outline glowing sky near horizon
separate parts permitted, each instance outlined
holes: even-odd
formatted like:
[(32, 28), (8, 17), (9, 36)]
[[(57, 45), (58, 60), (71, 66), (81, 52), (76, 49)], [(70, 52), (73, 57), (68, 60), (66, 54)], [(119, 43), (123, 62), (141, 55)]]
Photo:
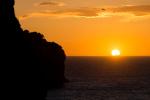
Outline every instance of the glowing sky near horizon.
[(31, 31), (36, 31), (44, 34), (47, 40), (56, 42), (63, 46), (68, 56), (109, 56), (112, 49), (117, 48), (121, 51), (121, 56), (150, 56), (150, 28), (149, 30), (150, 24), (150, 0), (16, 0), (16, 6), (15, 4), (16, 14), (20, 21), (24, 29), (28, 29)]

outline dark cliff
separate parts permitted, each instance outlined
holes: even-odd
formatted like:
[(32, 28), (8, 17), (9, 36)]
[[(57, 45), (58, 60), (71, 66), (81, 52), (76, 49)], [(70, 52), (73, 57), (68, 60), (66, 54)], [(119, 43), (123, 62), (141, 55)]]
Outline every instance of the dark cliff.
[(11, 97), (13, 99), (20, 100), (21, 97), (24, 100), (32, 99), (35, 100), (44, 100), (45, 97), (48, 89), (59, 87), (63, 86), (63, 84), (65, 80), (64, 72), (65, 68), (65, 64), (64, 64), (66, 57), (65, 53), (61, 46), (56, 43), (47, 41), (42, 34), (35, 32), (30, 32), (27, 30), (24, 31), (21, 27), (21, 26), (15, 15), (13, 5), (14, 7), (14, 0), (0, 0), (0, 19), (1, 51), (0, 55), (1, 59), (1, 66), (3, 74), (2, 77), (3, 88), (5, 88), (1, 91), (9, 96), (5, 96), (5, 100)]

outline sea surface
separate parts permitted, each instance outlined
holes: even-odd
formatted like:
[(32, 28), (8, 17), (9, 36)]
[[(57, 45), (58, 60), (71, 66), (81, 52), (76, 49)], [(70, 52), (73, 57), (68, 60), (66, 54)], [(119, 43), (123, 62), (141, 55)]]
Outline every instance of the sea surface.
[(64, 88), (60, 89), (50, 90), (48, 93), (47, 100), (150, 100), (150, 57), (68, 57), (66, 63), (66, 77), (71, 81), (68, 83), (66, 83)]

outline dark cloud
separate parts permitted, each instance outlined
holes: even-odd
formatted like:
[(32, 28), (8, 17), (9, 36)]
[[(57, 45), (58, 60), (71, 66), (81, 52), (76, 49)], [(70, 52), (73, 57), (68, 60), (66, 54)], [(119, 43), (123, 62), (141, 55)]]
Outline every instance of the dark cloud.
[(35, 5), (42, 6), (63, 6), (64, 4), (65, 3), (51, 1), (46, 1), (48, 2), (41, 2)]

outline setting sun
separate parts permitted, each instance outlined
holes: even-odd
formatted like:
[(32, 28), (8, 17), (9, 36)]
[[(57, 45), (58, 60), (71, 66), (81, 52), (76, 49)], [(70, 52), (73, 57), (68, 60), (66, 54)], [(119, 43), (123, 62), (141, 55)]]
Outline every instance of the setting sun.
[(112, 56), (120, 56), (120, 51), (121, 50), (116, 49), (112, 50)]

